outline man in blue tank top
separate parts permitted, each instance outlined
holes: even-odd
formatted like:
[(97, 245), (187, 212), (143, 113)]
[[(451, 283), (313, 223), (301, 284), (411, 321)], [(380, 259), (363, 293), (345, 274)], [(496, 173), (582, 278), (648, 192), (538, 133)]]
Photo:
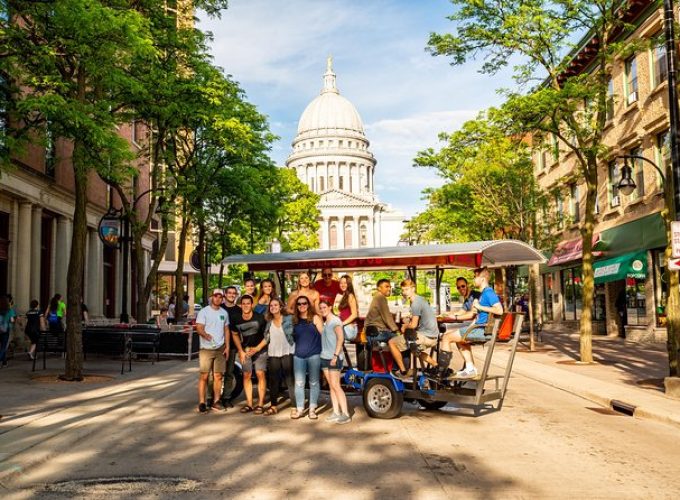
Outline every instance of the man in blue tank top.
[(489, 284), (489, 272), (487, 268), (479, 268), (474, 271), (474, 283), (477, 289), (481, 291), (480, 299), (473, 299), (471, 310), (476, 313), (475, 321), (469, 326), (448, 332), (442, 337), (438, 361), (439, 373), (443, 376), (448, 368), (452, 358), (451, 343), (456, 344), (465, 362), (464, 369), (456, 373), (456, 378), (474, 378), (478, 375), (473, 358), (470, 341), (482, 341), (489, 340), (485, 334), (485, 328), (491, 314), (500, 316), (503, 312), (502, 304), (498, 296)]

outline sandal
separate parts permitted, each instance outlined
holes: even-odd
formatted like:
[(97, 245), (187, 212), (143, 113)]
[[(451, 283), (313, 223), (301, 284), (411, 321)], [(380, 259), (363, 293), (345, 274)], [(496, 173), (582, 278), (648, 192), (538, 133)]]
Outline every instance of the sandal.
[(257, 415), (262, 415), (264, 410), (263, 411), (263, 407), (258, 405), (254, 407), (254, 414)]
[(292, 419), (298, 419), (302, 417), (302, 414), (297, 409), (293, 409), (291, 412), (290, 417)]
[(264, 413), (265, 416), (269, 416), (274, 415), (278, 413), (278, 411), (277, 407), (272, 405), (272, 406), (269, 407)]
[(318, 419), (318, 415), (316, 413), (315, 408), (310, 408), (309, 411), (308, 415), (309, 419), (313, 420), (317, 420)]
[(246, 405), (240, 409), (240, 413), (244, 413), (243, 414), (252, 412), (254, 410), (252, 406)]

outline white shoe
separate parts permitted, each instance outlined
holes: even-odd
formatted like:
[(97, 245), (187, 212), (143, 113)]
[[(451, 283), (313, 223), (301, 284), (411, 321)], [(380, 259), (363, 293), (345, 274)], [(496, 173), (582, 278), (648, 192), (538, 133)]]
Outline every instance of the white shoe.
[(477, 373), (476, 367), (472, 366), (473, 367), (466, 368), (460, 371), (456, 372), (455, 377), (457, 379), (473, 379), (477, 377), (478, 375), (478, 371)]
[(338, 420), (341, 416), (341, 414), (340, 414), (333, 413), (324, 420), (327, 422), (334, 422)]

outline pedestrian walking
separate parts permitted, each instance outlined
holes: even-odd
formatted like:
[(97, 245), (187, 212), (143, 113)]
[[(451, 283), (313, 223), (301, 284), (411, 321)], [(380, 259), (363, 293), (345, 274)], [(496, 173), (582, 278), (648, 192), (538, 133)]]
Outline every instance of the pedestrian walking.
[(310, 389), (308, 417), (315, 421), (318, 417), (316, 413), (320, 390), (319, 380), (320, 374), (321, 334), (323, 330), (323, 323), (320, 317), (316, 314), (311, 301), (307, 296), (301, 295), (295, 302), (295, 312), (293, 320), (293, 334), (295, 342), (294, 362), (295, 393), (296, 408), (291, 411), (291, 419), (299, 419), (304, 414), (305, 390), (305, 385), (308, 376)]
[(36, 347), (39, 340), (42, 322), (44, 321), (44, 317), (39, 308), (39, 302), (35, 299), (30, 302), (30, 308), (26, 313), (26, 323), (24, 333), (29, 339), (31, 344), (28, 353), (29, 358), (33, 360), (35, 356)]
[(49, 333), (64, 334), (64, 329), (63, 318), (65, 314), (65, 304), (62, 308), (61, 294), (55, 294), (52, 298), (44, 314), (47, 321)]
[(0, 366), (4, 367), (7, 366), (7, 355), (10, 339), (11, 328), (14, 321), (14, 312), (11, 306), (9, 296), (5, 295), (1, 295), (0, 298)]
[[(200, 374), (198, 387), (199, 399), (198, 411), (204, 415), (209, 409), (206, 403), (206, 389), (210, 372), (213, 371), (213, 388), (214, 394), (220, 394), (223, 380), (222, 376), (226, 369), (226, 357), (229, 351), (229, 321), (228, 314), (220, 307), (223, 297), (222, 289), (214, 289), (210, 304), (199, 311), (196, 320), (196, 330), (200, 338), (200, 347), (199, 356)], [(219, 398), (212, 403), (211, 409), (218, 411), (227, 411)]]
[(346, 396), (340, 384), (340, 376), (344, 361), (343, 352), (344, 334), (341, 320), (333, 314), (331, 304), (327, 301), (321, 299), (319, 311), (323, 319), (322, 348), (320, 359), (321, 368), (328, 383), (333, 411), (326, 421), (341, 424), (345, 424), (351, 421), (349, 414)]
[(269, 311), (266, 318), (268, 322), (265, 331), (265, 339), (268, 344), (268, 371), (270, 402), (270, 407), (265, 411), (265, 415), (272, 415), (278, 413), (278, 404), (280, 393), (280, 387), (281, 379), (285, 380), (292, 408), (296, 407), (295, 401), (293, 359), (295, 348), (293, 336), (293, 324), (292, 317), (286, 312), (283, 301), (273, 297), (269, 303)]

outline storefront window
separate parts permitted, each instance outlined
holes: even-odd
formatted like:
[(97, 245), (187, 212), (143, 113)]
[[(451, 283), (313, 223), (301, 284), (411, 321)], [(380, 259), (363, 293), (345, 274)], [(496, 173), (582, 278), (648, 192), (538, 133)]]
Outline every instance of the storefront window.
[(665, 309), (667, 298), (668, 289), (665, 272), (665, 259), (664, 250), (653, 250), (654, 276), (655, 291), (654, 289), (656, 308), (656, 325), (659, 327), (666, 327), (666, 314)]
[(595, 287), (595, 291), (593, 307), (593, 321), (604, 321), (606, 318), (606, 309), (605, 288), (605, 284), (596, 284)]
[(544, 321), (553, 321), (553, 275), (550, 273), (543, 275), (544, 309)]
[(582, 286), (581, 267), (561, 270), (562, 293), (564, 300), (564, 316), (565, 320), (576, 320), (580, 319), (582, 310)]

